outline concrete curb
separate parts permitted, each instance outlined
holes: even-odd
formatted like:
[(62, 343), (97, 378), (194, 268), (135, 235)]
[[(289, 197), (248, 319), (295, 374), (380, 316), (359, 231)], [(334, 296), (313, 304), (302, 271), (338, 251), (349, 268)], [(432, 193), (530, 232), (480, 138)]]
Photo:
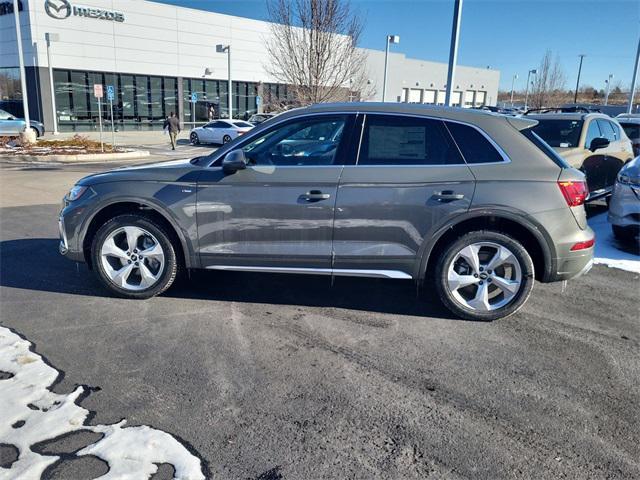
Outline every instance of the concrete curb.
[(116, 153), (80, 154), (70, 155), (0, 155), (0, 158), (5, 159), (18, 159), (26, 161), (44, 161), (59, 162), (98, 161), (121, 160), (135, 159), (147, 157), (150, 155), (149, 151), (139, 150)]

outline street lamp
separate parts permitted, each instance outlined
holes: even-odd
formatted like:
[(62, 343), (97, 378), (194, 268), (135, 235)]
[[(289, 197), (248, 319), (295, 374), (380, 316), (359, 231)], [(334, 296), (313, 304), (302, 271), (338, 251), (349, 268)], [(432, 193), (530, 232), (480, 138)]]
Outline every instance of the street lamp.
[(579, 68), (577, 78), (576, 87), (574, 97), (574, 104), (577, 104), (577, 100), (579, 85), (583, 60), (586, 55), (584, 54), (580, 54), (579, 57), (580, 57)]
[(613, 74), (609, 74), (607, 80), (605, 80), (606, 85), (606, 89), (605, 96), (604, 104), (606, 107), (608, 103), (608, 99), (610, 91), (611, 80), (612, 80), (614, 76)]
[(221, 53), (227, 53), (228, 59), (228, 118), (232, 120), (232, 84), (231, 61), (231, 46), (229, 45), (218, 44), (216, 47), (216, 52)]
[(388, 64), (389, 44), (399, 44), (400, 38), (398, 35), (387, 35), (386, 38), (385, 56), (384, 67), (383, 92), (382, 90), (382, 102), (385, 102), (386, 93), (387, 75)]
[(633, 107), (634, 97), (637, 81), (637, 77), (640, 60), (640, 39), (638, 45), (634, 67), (630, 92), (629, 99), (627, 107), (627, 113), (632, 113)]
[(26, 81), (26, 76), (23, 53), (21, 32), (19, 14), (19, 5), (18, 0), (13, 0), (13, 10), (16, 29), (16, 34), (18, 50), (19, 65), (21, 81), (22, 99), (24, 114), (23, 114), (26, 125), (25, 134), (25, 140), (29, 141), (33, 141), (33, 137), (29, 135), (32, 131), (30, 127), (30, 123), (28, 99), (28, 95)]
[(451, 106), (452, 94), (455, 77), (455, 70), (457, 61), (457, 57), (459, 38), (459, 34), (461, 19), (463, 0), (455, 0), (451, 39), (450, 51), (448, 68), (446, 92), (445, 97), (445, 106)]
[(532, 69), (528, 71), (527, 82), (525, 98), (524, 107), (525, 112), (527, 111), (528, 97), (529, 88), (530, 80), (530, 76), (531, 74), (536, 75), (537, 73), (537, 69)]
[(515, 80), (519, 78), (518, 75), (519, 74), (514, 74), (512, 78), (512, 83), (510, 101), (511, 107), (513, 107), (514, 86)]
[(47, 53), (48, 70), (50, 91), (52, 105), (53, 125), (53, 134), (57, 136), (58, 132), (57, 111), (54, 85), (52, 64), (51, 55), (51, 43), (59, 41), (59, 35), (57, 34), (47, 32), (45, 34)]

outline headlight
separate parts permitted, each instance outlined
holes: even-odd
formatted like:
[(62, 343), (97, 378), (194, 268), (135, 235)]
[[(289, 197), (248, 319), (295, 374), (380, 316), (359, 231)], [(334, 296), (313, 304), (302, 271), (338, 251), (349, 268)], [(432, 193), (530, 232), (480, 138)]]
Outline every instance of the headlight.
[(66, 197), (68, 201), (74, 201), (80, 198), (84, 193), (87, 189), (87, 188), (88, 187), (75, 185), (75, 186), (71, 188)]
[(640, 177), (635, 177), (628, 175), (624, 173), (620, 173), (617, 178), (617, 180), (620, 184), (636, 186), (640, 186)]

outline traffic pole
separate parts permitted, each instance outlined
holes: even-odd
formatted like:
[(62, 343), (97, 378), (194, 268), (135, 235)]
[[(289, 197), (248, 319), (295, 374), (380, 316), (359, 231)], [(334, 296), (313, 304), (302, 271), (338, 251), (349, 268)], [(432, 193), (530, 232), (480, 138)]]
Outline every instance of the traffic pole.
[(114, 125), (113, 106), (113, 100), (111, 99), (109, 103), (110, 103), (110, 113), (111, 121), (112, 141), (112, 153), (115, 149), (115, 138)]
[(99, 124), (99, 131), (100, 137), (101, 151), (104, 152), (104, 148), (102, 134), (103, 133), (102, 120), (101, 97), (98, 97), (98, 104)]

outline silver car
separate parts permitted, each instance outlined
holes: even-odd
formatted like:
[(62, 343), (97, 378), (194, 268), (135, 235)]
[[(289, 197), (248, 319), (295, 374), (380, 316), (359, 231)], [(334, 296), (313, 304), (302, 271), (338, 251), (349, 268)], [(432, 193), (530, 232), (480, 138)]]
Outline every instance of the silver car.
[(640, 156), (626, 164), (619, 172), (614, 188), (609, 207), (608, 219), (612, 226), (613, 232), (616, 237), (622, 240), (627, 240), (632, 239), (640, 234)]
[(538, 121), (469, 110), (406, 104), (347, 103), (318, 105), (286, 112), (246, 133), (206, 157), (117, 170), (80, 179), (65, 198), (59, 220), (62, 253), (73, 260), (87, 262), (107, 289), (126, 298), (148, 298), (167, 290), (180, 270), (201, 269), (388, 278), (411, 281), (435, 289), (444, 304), (459, 317), (489, 321), (515, 313), (526, 301), (536, 280), (547, 282), (571, 279), (588, 271), (593, 261), (594, 234), (587, 224), (584, 202), (588, 192), (584, 174), (570, 166), (531, 130)]

